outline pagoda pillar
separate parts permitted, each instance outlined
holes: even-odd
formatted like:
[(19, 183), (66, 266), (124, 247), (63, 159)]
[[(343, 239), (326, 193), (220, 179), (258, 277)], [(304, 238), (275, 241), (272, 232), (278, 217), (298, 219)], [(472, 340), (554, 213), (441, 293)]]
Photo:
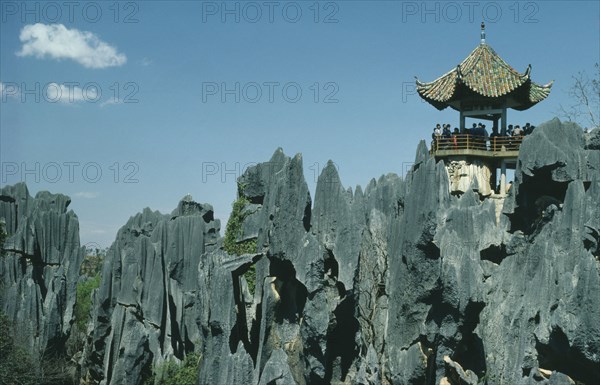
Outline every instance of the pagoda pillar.
[(502, 108), (501, 119), (501, 135), (504, 136), (506, 135), (507, 125), (507, 108)]

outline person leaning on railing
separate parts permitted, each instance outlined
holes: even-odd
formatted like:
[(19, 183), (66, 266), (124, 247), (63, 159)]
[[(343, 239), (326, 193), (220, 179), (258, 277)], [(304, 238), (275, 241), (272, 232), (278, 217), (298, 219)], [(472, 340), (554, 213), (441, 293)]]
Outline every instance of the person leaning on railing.
[(497, 143), (497, 142), (496, 138), (500, 137), (497, 127), (493, 127), (492, 129), (492, 133), (489, 137), (490, 141), (490, 146), (493, 152), (494, 151), (498, 151), (500, 146)]
[(520, 146), (521, 142), (523, 138), (524, 132), (519, 125), (516, 125), (513, 131), (512, 139), (511, 142), (512, 146), (511, 146), (513, 150), (518, 150)]

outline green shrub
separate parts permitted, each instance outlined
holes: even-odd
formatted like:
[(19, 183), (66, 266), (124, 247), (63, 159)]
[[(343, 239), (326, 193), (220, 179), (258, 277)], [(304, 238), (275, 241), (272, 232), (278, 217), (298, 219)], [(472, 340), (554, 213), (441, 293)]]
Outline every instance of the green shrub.
[[(242, 234), (242, 224), (247, 214), (243, 212), (244, 207), (251, 202), (238, 192), (239, 197), (233, 204), (233, 209), (227, 224), (224, 238), (223, 249), (230, 254), (238, 255), (255, 253), (257, 250), (257, 238), (245, 240), (241, 242), (237, 242), (237, 238)], [(255, 266), (251, 265), (248, 270), (244, 273), (244, 277), (248, 285), (250, 291), (253, 295), (254, 293), (256, 282), (256, 275)], [(237, 190), (241, 190), (240, 185)]]
[(85, 330), (90, 310), (92, 305), (91, 292), (100, 286), (100, 275), (96, 273), (96, 276), (88, 279), (77, 284), (75, 311), (75, 321), (79, 330), (83, 331)]
[(257, 245), (256, 239), (251, 239), (240, 242), (237, 242), (237, 238), (242, 234), (242, 224), (247, 214), (243, 212), (245, 206), (250, 203), (247, 198), (240, 196), (233, 204), (232, 212), (227, 223), (223, 245), (223, 249), (230, 254), (240, 255), (250, 253), (255, 253)]
[[(198, 353), (190, 353), (185, 358), (183, 362), (179, 364), (171, 360), (164, 363), (153, 369), (153, 375), (149, 379), (145, 381), (145, 385), (196, 385), (198, 381), (198, 369), (201, 357)], [(156, 379), (160, 377), (160, 381)]]
[(244, 279), (245, 277), (249, 289), (251, 294), (254, 294), (255, 290), (256, 282), (256, 269), (254, 264), (252, 264), (249, 268), (244, 274)]

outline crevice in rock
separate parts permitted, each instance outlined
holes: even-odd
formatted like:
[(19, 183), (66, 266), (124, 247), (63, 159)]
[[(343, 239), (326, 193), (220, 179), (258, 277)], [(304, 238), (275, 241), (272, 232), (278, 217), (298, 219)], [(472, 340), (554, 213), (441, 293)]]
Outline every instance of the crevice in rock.
[(600, 231), (590, 226), (585, 225), (586, 231), (585, 238), (584, 236), (583, 242), (584, 248), (590, 252), (597, 257), (599, 253), (600, 249)]
[[(241, 279), (249, 270), (263, 255), (259, 255), (254, 257), (252, 261), (241, 266), (232, 272), (232, 277), (234, 296), (234, 300), (236, 308), (236, 321), (232, 328), (230, 333), (229, 344), (230, 350), (232, 354), (236, 352), (238, 344), (241, 341), (246, 351), (251, 357), (255, 365), (258, 353), (260, 330), (260, 320), (262, 316), (262, 301), (257, 304), (254, 318), (251, 325), (248, 325), (248, 321), (246, 304), (242, 290)], [(261, 285), (263, 283), (255, 283)]]
[[(167, 336), (166, 330), (166, 326), (167, 322), (166, 322), (168, 314), (168, 302), (166, 293), (168, 293), (167, 286), (167, 280), (164, 276), (161, 283), (162, 287), (162, 292), (165, 293), (162, 297), (162, 310), (160, 326), (160, 332), (158, 336), (158, 339), (161, 350), (164, 349), (165, 340), (166, 334)], [(166, 267), (164, 255), (161, 255), (160, 259), (162, 271), (166, 272)]]
[(304, 210), (304, 214), (302, 219), (304, 228), (306, 232), (310, 231), (311, 223), (311, 203), (309, 200), (306, 205)]
[(459, 331), (462, 337), (459, 342), (452, 357), (452, 360), (460, 363), (464, 370), (469, 369), (479, 376), (483, 376), (487, 372), (487, 368), (485, 358), (485, 351), (483, 343), (481, 339), (474, 331), (480, 321), (479, 315), (485, 306), (484, 302), (469, 302), (465, 308), (464, 315)]
[(418, 382), (427, 385), (439, 385), (435, 382), (436, 380), (436, 375), (438, 370), (438, 366), (436, 360), (438, 353), (438, 349), (440, 345), (440, 335), (436, 334), (433, 341), (429, 341), (429, 339), (427, 335), (422, 334), (410, 344), (407, 349), (411, 346), (415, 344), (420, 343), (422, 352), (426, 355), (426, 364), (424, 374), (424, 378), (419, 378)]
[(207, 223), (207, 224), (213, 221), (214, 219), (214, 214), (213, 210), (210, 210), (206, 211), (202, 216), (202, 217), (205, 223)]
[(337, 261), (334, 256), (333, 251), (327, 248), (326, 247), (326, 252), (324, 256), (324, 267), (325, 275), (337, 280), (339, 273), (339, 266)]
[[(353, 296), (346, 296), (340, 303), (333, 312), (334, 317), (331, 318), (327, 336), (327, 350), (325, 380), (326, 384), (335, 381), (339, 381), (344, 382), (352, 363), (359, 356), (359, 347), (355, 342), (355, 337), (360, 327), (359, 323), (354, 316), (355, 301)], [(340, 378), (333, 378), (334, 373), (340, 375)]]
[(387, 295), (385, 281), (382, 280), (377, 283), (377, 287), (376, 298), (379, 298), (385, 295)]
[(574, 380), (588, 384), (594, 384), (600, 376), (600, 368), (597, 363), (585, 357), (583, 353), (575, 347), (570, 345), (568, 338), (559, 326), (555, 326), (552, 331), (549, 338), (548, 343), (542, 343), (536, 338), (536, 343), (535, 347), (538, 354), (538, 367), (559, 372), (566, 374)]
[(0, 201), (5, 202), (11, 203), (15, 203), (16, 201), (16, 199), (14, 197), (6, 195), (0, 195)]
[(276, 305), (273, 316), (275, 322), (280, 324), (286, 321), (289, 323), (299, 323), (302, 316), (307, 299), (309, 296), (307, 289), (301, 282), (296, 279), (296, 271), (290, 260), (282, 260), (276, 257), (269, 257), (269, 276), (277, 278), (274, 288), (279, 296), (279, 300)]
[(264, 195), (258, 195), (256, 196), (245, 196), (249, 201), (250, 203), (254, 204), (258, 204), (262, 205), (264, 201)]
[(424, 244), (417, 244), (417, 248), (423, 252), (427, 258), (432, 259), (439, 259), (441, 255), (439, 247), (433, 242), (432, 241)]
[(590, 181), (583, 181), (584, 191), (585, 192), (589, 191), (588, 190), (591, 186), (592, 182)]
[(457, 309), (443, 300), (443, 283), (438, 279), (434, 288), (427, 293), (421, 300), (424, 303), (430, 305), (425, 321), (425, 325), (434, 322), (436, 331), (432, 336), (431, 332), (424, 340), (432, 352), (428, 358), (425, 378), (425, 384), (430, 385), (435, 385), (436, 376), (439, 368), (437, 362), (438, 351), (442, 348), (453, 348), (447, 344), (451, 343), (447, 338), (442, 336), (439, 331), (444, 322), (450, 321), (456, 324), (458, 323), (460, 315)]
[(424, 303), (430, 305), (429, 311), (426, 317), (426, 323), (432, 321), (439, 327), (441, 326), (442, 322), (446, 316), (451, 316), (454, 320), (458, 321), (459, 317), (459, 313), (458, 310), (449, 304), (443, 302), (443, 289), (440, 282), (438, 280), (436, 287), (429, 292), (427, 296), (423, 300)]
[(256, 305), (255, 314), (255, 318), (252, 323), (250, 331), (250, 342), (249, 346), (246, 350), (250, 355), (255, 365), (257, 360), (259, 344), (260, 334), (260, 321), (262, 318), (262, 301)]
[(557, 182), (552, 179), (552, 171), (561, 166), (558, 162), (557, 164), (546, 166), (536, 170), (533, 176), (523, 174), (523, 180), (519, 186), (519, 190), (516, 199), (517, 206), (515, 210), (514, 214), (509, 215), (511, 220), (511, 233), (520, 230), (528, 235), (533, 233), (547, 222), (549, 218), (544, 218), (544, 212), (551, 204), (560, 207), (564, 201), (569, 182)]
[(44, 302), (48, 291), (45, 283), (44, 276), (44, 264), (42, 258), (41, 253), (37, 239), (36, 240), (34, 250), (34, 254), (31, 260), (33, 269), (32, 270), (32, 278), (39, 287), (42, 298)]
[(396, 202), (396, 218), (397, 218), (401, 217), (404, 212), (405, 206), (404, 200), (402, 199), (398, 199)]
[(27, 258), (23, 257), (20, 257), (18, 261), (19, 261), (19, 265), (21, 269), (21, 274), (23, 277), (26, 273), (28, 262), (27, 263)]
[(490, 261), (496, 264), (500, 264), (505, 257), (506, 259), (507, 253), (505, 244), (500, 245), (491, 245), (487, 248), (480, 251), (480, 259)]
[(272, 257), (270, 265), (270, 275), (278, 278), (282, 283), (277, 290), (280, 297), (280, 300), (276, 308), (275, 315), (275, 319), (277, 323), (282, 323), (284, 319), (291, 323), (298, 323), (303, 313), (305, 304), (308, 297), (308, 292), (305, 286), (296, 279), (295, 270), (291, 262), (286, 260), (279, 260)]
[(342, 282), (338, 281), (339, 271), (339, 265), (333, 253), (333, 251), (325, 247), (326, 251), (324, 258), (324, 267), (325, 277), (334, 281), (340, 298), (344, 298), (346, 295), (346, 288)]
[(177, 318), (177, 310), (172, 296), (169, 293), (168, 298), (168, 303), (170, 316), (171, 334), (171, 343), (175, 356), (179, 359), (183, 359), (184, 356), (183, 347), (181, 343), (181, 338), (178, 325)]
[(152, 377), (153, 376), (152, 365), (153, 361), (154, 363), (154, 355), (150, 349), (149, 350), (149, 345), (147, 341), (144, 345), (145, 349), (145, 350), (149, 355), (148, 359), (146, 361), (141, 369), (140, 374), (141, 379), (140, 383), (143, 384), (147, 384)]
[(281, 280), (285, 281), (289, 281), (296, 278), (296, 274), (295, 269), (291, 261), (283, 259), (276, 257), (269, 257), (269, 276), (274, 276)]
[(67, 337), (63, 335), (57, 336), (49, 340), (46, 346), (46, 348), (43, 354), (43, 357), (52, 357), (58, 359), (66, 357), (67, 350), (66, 349), (66, 345)]
[(250, 264), (246, 264), (232, 272), (232, 279), (234, 296), (234, 300), (236, 308), (236, 320), (230, 331), (229, 342), (229, 346), (231, 354), (236, 353), (239, 342), (242, 341), (245, 349), (249, 352), (249, 342), (247, 336), (246, 313), (246, 309), (241, 290), (240, 280), (242, 275), (249, 269)]

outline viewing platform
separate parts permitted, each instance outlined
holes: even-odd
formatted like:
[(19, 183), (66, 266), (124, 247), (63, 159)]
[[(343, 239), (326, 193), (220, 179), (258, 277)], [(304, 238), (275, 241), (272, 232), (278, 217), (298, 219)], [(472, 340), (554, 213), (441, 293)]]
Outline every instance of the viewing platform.
[(497, 136), (491, 137), (486, 141), (482, 136), (467, 134), (458, 134), (449, 138), (445, 137), (441, 137), (432, 141), (430, 149), (430, 155), (437, 158), (452, 156), (472, 156), (480, 158), (507, 159), (514, 159), (518, 158), (520, 146), (524, 136), (511, 137), (505, 136)]
[[(507, 179), (507, 170), (516, 168), (521, 144), (523, 140), (522, 134), (529, 134), (534, 129), (522, 130), (518, 127), (507, 126), (507, 114), (508, 108), (523, 112), (547, 98), (550, 93), (553, 82), (543, 85), (533, 82), (531, 78), (531, 65), (522, 73), (516, 70), (503, 60), (486, 42), (485, 24), (481, 23), (480, 44), (459, 64), (431, 82), (423, 82), (416, 78), (416, 89), (420, 97), (440, 111), (449, 107), (459, 112), (459, 122), (454, 132), (450, 132), (450, 125), (446, 124), (443, 128), (438, 124), (433, 131), (433, 139), (430, 149), (430, 156), (443, 162), (448, 175), (450, 193), (461, 194), (473, 188), (483, 197), (497, 197), (502, 201), (512, 186)], [(491, 135), (482, 121), (490, 123)]]

